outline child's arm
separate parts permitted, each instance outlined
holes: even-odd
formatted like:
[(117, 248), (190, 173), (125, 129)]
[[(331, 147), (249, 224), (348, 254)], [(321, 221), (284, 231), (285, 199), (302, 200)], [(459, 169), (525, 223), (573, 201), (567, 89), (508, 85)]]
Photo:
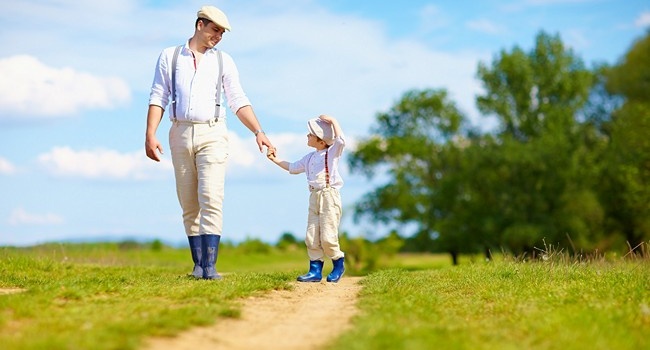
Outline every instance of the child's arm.
[(328, 115), (320, 115), (320, 119), (326, 122), (331, 124), (333, 127), (334, 134), (334, 138), (344, 135), (343, 134), (342, 130), (338, 122), (335, 118)]
[(287, 171), (289, 171), (289, 163), (290, 162), (281, 160), (276, 157), (276, 149), (274, 148), (269, 148), (267, 151), (267, 158), (269, 159), (282, 168)]

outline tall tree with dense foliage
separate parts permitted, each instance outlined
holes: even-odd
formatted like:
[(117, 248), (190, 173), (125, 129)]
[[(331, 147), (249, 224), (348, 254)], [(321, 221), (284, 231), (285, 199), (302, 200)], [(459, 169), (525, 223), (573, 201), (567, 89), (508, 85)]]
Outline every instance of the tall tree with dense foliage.
[(558, 37), (540, 32), (530, 52), (515, 46), (511, 51), (501, 51), (490, 64), (479, 63), (478, 76), (484, 86), (484, 93), (476, 99), (481, 114), (497, 119), (497, 128), (489, 132), (480, 133), (468, 127), (468, 122), (443, 90), (410, 91), (387, 112), (378, 114), (372, 136), (360, 142), (357, 150), (350, 157), (351, 170), (363, 172), (370, 178), (377, 173), (387, 176), (388, 181), (366, 195), (356, 206), (356, 218), (367, 217), (383, 222), (415, 225), (417, 233), (406, 242), (425, 250), (450, 252), (455, 263), (459, 253), (507, 249), (515, 254), (532, 253), (549, 243), (577, 254), (614, 247), (617, 233), (633, 246), (650, 238), (650, 140), (647, 136), (650, 123), (650, 38), (638, 41), (621, 63), (612, 69), (603, 64), (590, 69)]
[(490, 195), (499, 199), (495, 204), (501, 212), (500, 226), (496, 228), (499, 244), (516, 252), (530, 252), (544, 240), (566, 246), (572, 245), (576, 249), (592, 249), (597, 236), (602, 235), (603, 210), (593, 189), (598, 172), (591, 150), (595, 145), (586, 142), (583, 128), (579, 119), (580, 113), (586, 105), (595, 82), (594, 75), (574, 53), (565, 47), (559, 37), (541, 33), (537, 35), (535, 47), (529, 53), (516, 46), (511, 52), (502, 51), (489, 66), (481, 62), (477, 73), (485, 88), (485, 93), (476, 100), (482, 114), (496, 117), (499, 122), (497, 133), (498, 144), (496, 166), (501, 175), (496, 179), (503, 185), (494, 187), (497, 192)]
[[(370, 179), (377, 172), (388, 175), (388, 181), (364, 196), (356, 206), (355, 218), (369, 217), (374, 220), (385, 223), (414, 224), (417, 230), (415, 239), (421, 249), (434, 250), (434, 239), (447, 233), (441, 231), (441, 221), (454, 213), (447, 200), (456, 198), (453, 187), (448, 184), (458, 170), (462, 161), (462, 135), (466, 119), (449, 99), (445, 90), (415, 90), (406, 93), (400, 101), (388, 112), (377, 114), (377, 124), (372, 131), (373, 135), (360, 142), (356, 151), (350, 155), (351, 170), (365, 173)], [(467, 249), (467, 240), (463, 240), (456, 245), (444, 248), (456, 256), (463, 249)]]
[(604, 170), (604, 179), (602, 189), (603, 202), (607, 203), (608, 229), (615, 232), (633, 248), (650, 239), (650, 72), (650, 31), (644, 37), (636, 41), (619, 63), (607, 73), (607, 86), (609, 92), (622, 98), (623, 103), (613, 114), (609, 129), (610, 142), (605, 162), (607, 166)]

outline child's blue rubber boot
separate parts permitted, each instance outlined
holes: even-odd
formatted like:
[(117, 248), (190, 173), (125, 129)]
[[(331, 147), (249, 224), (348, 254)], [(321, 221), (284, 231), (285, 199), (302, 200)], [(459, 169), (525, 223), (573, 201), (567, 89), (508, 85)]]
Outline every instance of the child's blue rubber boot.
[(327, 282), (334, 282), (334, 283), (338, 282), (343, 275), (345, 270), (344, 261), (344, 257), (342, 257), (336, 260), (332, 260), (333, 264), (333, 269), (331, 273), (327, 276)]
[(310, 261), (310, 266), (309, 271), (307, 274), (299, 276), (296, 281), (303, 282), (320, 282), (322, 278), (322, 270), (324, 262), (319, 260)]

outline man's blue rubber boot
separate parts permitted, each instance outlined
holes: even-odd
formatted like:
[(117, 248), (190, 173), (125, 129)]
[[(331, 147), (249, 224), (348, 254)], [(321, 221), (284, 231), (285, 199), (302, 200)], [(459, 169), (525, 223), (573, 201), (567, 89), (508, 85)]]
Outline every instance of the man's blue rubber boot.
[(190, 246), (192, 259), (194, 263), (194, 267), (191, 275), (195, 278), (200, 279), (203, 277), (202, 258), (202, 241), (201, 236), (188, 236), (189, 244)]
[(215, 267), (218, 255), (218, 248), (221, 236), (217, 235), (205, 234), (207, 235), (201, 235), (202, 241), (202, 245), (203, 261), (202, 259), (203, 276), (202, 274), (203, 279), (207, 279), (211, 280), (216, 279), (221, 279), (221, 275), (218, 274)]
[(333, 264), (333, 269), (331, 273), (327, 276), (327, 282), (334, 282), (334, 283), (338, 282), (343, 275), (345, 270), (344, 261), (344, 257), (342, 257), (336, 260), (332, 260)]
[(322, 278), (322, 270), (324, 262), (319, 260), (310, 261), (310, 266), (309, 271), (307, 274), (299, 276), (296, 281), (303, 282), (320, 282)]

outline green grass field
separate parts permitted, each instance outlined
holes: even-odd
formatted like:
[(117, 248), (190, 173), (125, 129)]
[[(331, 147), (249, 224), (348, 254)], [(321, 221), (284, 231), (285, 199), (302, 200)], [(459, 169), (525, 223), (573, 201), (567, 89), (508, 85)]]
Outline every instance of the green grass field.
[[(399, 255), (385, 262), (384, 268), (365, 276), (359, 302), (361, 312), (353, 321), (354, 327), (331, 345), (332, 349), (635, 349), (650, 348), (650, 259), (577, 262), (560, 259), (532, 263), (506, 259), (488, 263), (479, 259), (464, 258), (459, 266), (451, 266), (448, 257), (436, 255)], [(193, 326), (212, 324), (217, 317), (238, 317), (239, 311), (236, 300), (259, 291), (289, 288), (296, 275), (306, 268), (304, 250), (253, 252), (229, 246), (222, 248), (218, 264), (219, 271), (227, 272), (226, 278), (220, 282), (196, 280), (185, 277), (190, 271), (189, 250), (164, 247), (159, 249), (121, 244), (98, 244), (84, 245), (53, 244), (28, 249), (0, 248), (0, 289), (22, 288), (24, 292), (0, 295), (0, 342), (2, 349), (137, 349), (145, 338), (152, 335), (170, 335)]]

